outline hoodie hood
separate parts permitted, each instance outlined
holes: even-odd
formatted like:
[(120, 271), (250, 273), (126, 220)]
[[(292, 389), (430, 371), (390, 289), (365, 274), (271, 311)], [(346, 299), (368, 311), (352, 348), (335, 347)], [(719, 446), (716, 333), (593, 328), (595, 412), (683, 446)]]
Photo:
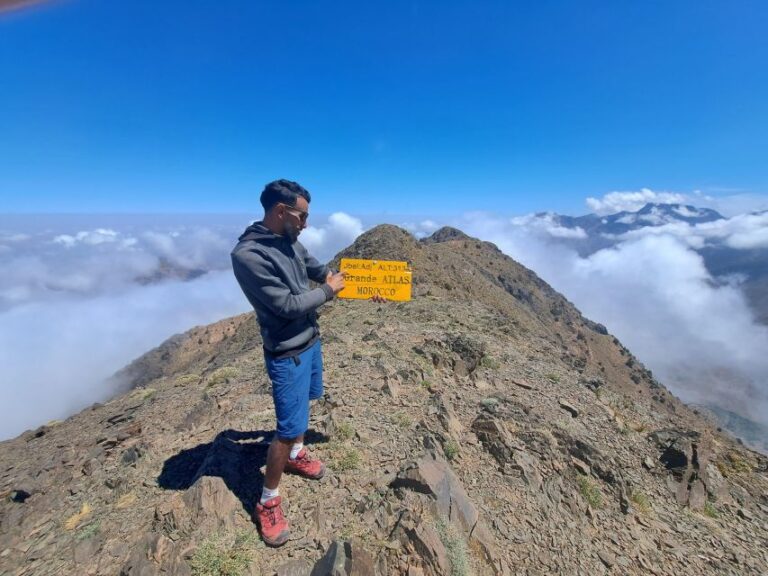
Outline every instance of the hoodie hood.
[(283, 240), (284, 237), (273, 232), (263, 225), (263, 221), (257, 221), (248, 226), (238, 239), (239, 241), (250, 240), (264, 241), (265, 240)]

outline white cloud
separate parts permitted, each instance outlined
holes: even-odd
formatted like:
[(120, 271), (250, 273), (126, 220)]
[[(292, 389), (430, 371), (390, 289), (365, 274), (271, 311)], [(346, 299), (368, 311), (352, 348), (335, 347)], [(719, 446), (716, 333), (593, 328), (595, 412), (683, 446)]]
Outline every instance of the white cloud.
[(583, 239), (587, 237), (587, 233), (580, 227), (571, 228), (562, 226), (558, 224), (553, 214), (531, 214), (519, 217), (510, 218), (510, 223), (514, 226), (520, 227), (532, 232), (547, 235), (555, 238), (568, 239)]
[[(188, 226), (176, 223), (146, 224), (129, 219), (123, 226), (80, 226), (61, 230), (70, 220), (50, 218), (44, 223), (20, 222), (35, 230), (32, 234), (11, 231), (3, 232), (4, 241), (13, 243), (13, 250), (0, 251), (0, 388), (4, 400), (0, 405), (0, 439), (50, 419), (64, 416), (85, 405), (110, 396), (114, 391), (103, 388), (102, 380), (174, 333), (248, 309), (248, 304), (231, 275), (229, 253), (245, 222), (220, 221), (216, 231), (205, 225)], [(192, 281), (178, 281), (206, 271), (210, 272)]]
[(692, 225), (684, 222), (676, 222), (655, 226), (643, 227), (612, 238), (618, 240), (635, 240), (650, 236), (671, 236), (698, 250), (708, 244), (722, 244), (735, 249), (753, 249), (768, 248), (768, 213), (762, 214), (745, 214), (724, 219)]
[(96, 245), (106, 243), (112, 243), (118, 241), (118, 232), (110, 229), (98, 228), (90, 231), (80, 231), (74, 236), (66, 234), (56, 236), (53, 240), (54, 243), (58, 243), (70, 248), (79, 243), (91, 245)]
[(689, 200), (685, 194), (670, 192), (656, 192), (644, 187), (639, 191), (619, 191), (611, 192), (605, 195), (600, 199), (591, 197), (586, 200), (587, 205), (595, 214), (600, 215), (614, 214), (623, 211), (628, 211), (632, 212), (640, 210), (644, 206), (649, 203), (673, 204), (682, 203), (687, 203)]
[(435, 232), (440, 226), (435, 221), (428, 219), (420, 222), (419, 225), (424, 231)]
[(695, 191), (692, 196), (692, 204), (696, 206), (712, 208), (725, 216), (734, 216), (768, 209), (768, 195), (764, 194), (748, 193), (732, 193), (725, 195), (714, 196)]
[[(181, 231), (160, 232), (149, 231), (140, 235), (142, 240), (152, 248), (152, 252), (160, 257), (164, 261), (182, 269), (189, 270), (207, 269), (211, 267), (221, 268), (224, 261), (223, 256), (228, 254), (233, 245), (233, 240), (222, 236), (206, 228), (194, 228)], [(134, 242), (131, 247), (136, 246)]]
[(312, 255), (322, 262), (328, 261), (338, 252), (353, 242), (364, 230), (362, 221), (343, 212), (337, 212), (332, 214), (324, 225), (318, 226), (310, 226), (303, 231), (300, 236), (300, 241)]
[(7, 438), (55, 418), (62, 418), (94, 402), (108, 399), (116, 391), (104, 388), (104, 380), (117, 370), (175, 333), (248, 310), (249, 306), (229, 271), (212, 272), (191, 282), (173, 281), (146, 287), (134, 286), (120, 293), (78, 299), (71, 295), (16, 307), (0, 314), (0, 384), (3, 401), (0, 405), (0, 439)]
[(684, 206), (677, 206), (673, 211), (683, 217), (690, 218), (694, 218), (702, 216), (702, 212), (697, 209), (693, 208), (693, 209), (683, 205)]
[(19, 233), (14, 233), (0, 232), (0, 241), (7, 242), (23, 242), (31, 238), (31, 236), (27, 234)]
[(237, 235), (236, 228), (226, 234), (203, 226), (188, 227), (175, 225), (160, 229), (146, 230), (135, 234), (130, 231), (104, 227), (96, 227), (75, 232), (56, 233), (46, 230), (33, 235), (23, 234), (6, 234), (6, 237), (24, 237), (24, 243), (17, 243), (14, 250), (0, 250), (0, 264), (5, 272), (0, 278), (0, 310), (28, 301), (32, 302), (66, 293), (98, 295), (122, 291), (138, 282), (156, 281), (208, 270), (229, 269), (229, 253)]
[(732, 218), (729, 222), (732, 231), (727, 237), (725, 242), (729, 247), (737, 249), (753, 249), (768, 248), (768, 213), (757, 215), (746, 215)]
[(441, 227), (440, 224), (431, 219), (425, 219), (418, 222), (412, 221), (400, 222), (398, 225), (411, 233), (417, 238), (423, 238), (429, 236)]
[(63, 234), (55, 237), (53, 240), (54, 243), (60, 244), (68, 248), (70, 248), (76, 245), (78, 241), (76, 237), (67, 234)]

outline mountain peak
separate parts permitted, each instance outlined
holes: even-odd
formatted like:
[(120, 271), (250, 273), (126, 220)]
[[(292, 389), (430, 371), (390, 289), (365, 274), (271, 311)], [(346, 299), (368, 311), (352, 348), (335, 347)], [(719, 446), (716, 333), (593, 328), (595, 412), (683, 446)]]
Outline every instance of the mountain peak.
[[(684, 221), (690, 223), (697, 223), (708, 222), (725, 218), (721, 214), (712, 209), (706, 208), (699, 208), (692, 205), (675, 203), (648, 203), (635, 213), (633, 213), (640, 216), (665, 216), (665, 224), (667, 220), (676, 221), (674, 220)], [(634, 214), (629, 212), (625, 212), (621, 214)]]
[(332, 264), (337, 266), (341, 258), (368, 259), (382, 260), (413, 261), (420, 247), (416, 239), (411, 233), (400, 227), (389, 224), (380, 224), (358, 236), (354, 243), (336, 255)]
[(443, 226), (428, 237), (421, 240), (421, 242), (429, 244), (430, 243), (438, 243), (459, 240), (467, 240), (471, 238), (460, 230), (450, 226)]

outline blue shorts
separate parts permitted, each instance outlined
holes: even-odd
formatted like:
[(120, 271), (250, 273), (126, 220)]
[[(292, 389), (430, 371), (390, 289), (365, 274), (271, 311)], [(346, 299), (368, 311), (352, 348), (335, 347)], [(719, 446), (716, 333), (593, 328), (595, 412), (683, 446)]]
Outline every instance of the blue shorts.
[[(319, 339), (309, 348), (295, 357), (288, 357), (276, 360), (271, 358), (265, 353), (265, 360), (267, 371), (272, 383), (272, 392), (277, 421), (276, 433), (278, 438), (288, 440), (296, 438), (304, 434), (309, 426), (309, 401), (323, 396), (323, 369), (321, 344)], [(295, 359), (298, 358), (298, 365)]]

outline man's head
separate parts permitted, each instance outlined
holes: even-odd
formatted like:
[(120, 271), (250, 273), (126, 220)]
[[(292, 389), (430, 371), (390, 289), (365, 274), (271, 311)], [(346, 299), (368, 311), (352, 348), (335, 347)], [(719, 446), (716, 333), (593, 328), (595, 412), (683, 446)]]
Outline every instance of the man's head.
[(310, 193), (298, 183), (283, 179), (268, 183), (259, 197), (265, 212), (264, 222), (270, 229), (279, 234), (288, 236), (292, 242), (296, 241), (301, 231), (306, 227), (309, 203), (311, 199)]

